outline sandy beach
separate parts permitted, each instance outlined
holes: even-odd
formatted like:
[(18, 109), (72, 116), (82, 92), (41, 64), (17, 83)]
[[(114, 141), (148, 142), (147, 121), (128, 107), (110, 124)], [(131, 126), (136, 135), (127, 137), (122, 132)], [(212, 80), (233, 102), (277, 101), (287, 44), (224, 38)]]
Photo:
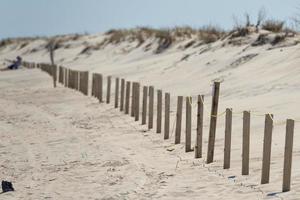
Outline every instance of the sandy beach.
[[(56, 63), (72, 69), (102, 73), (105, 77), (109, 75), (113, 77), (112, 89), (114, 86), (114, 77), (120, 77), (132, 81), (137, 81), (144, 85), (152, 85), (156, 88), (171, 93), (171, 136), (169, 140), (163, 140), (163, 135), (147, 128), (113, 107), (113, 103), (109, 104), (99, 103), (96, 99), (59, 85), (54, 89), (51, 77), (37, 69), (24, 69), (0, 72), (0, 168), (1, 178), (13, 182), (16, 192), (0, 194), (3, 199), (164, 199), (243, 199), (247, 200), (260, 199), (300, 199), (300, 165), (299, 123), (295, 123), (291, 192), (281, 193), (282, 185), (283, 161), (285, 134), (285, 122), (286, 118), (300, 119), (299, 92), (300, 80), (298, 35), (277, 45), (266, 44), (259, 46), (250, 45), (260, 35), (255, 33), (243, 39), (242, 45), (232, 45), (229, 39), (182, 49), (191, 40), (184, 40), (174, 44), (164, 52), (159, 54), (153, 54), (157, 40), (149, 39), (140, 46), (133, 42), (126, 41), (116, 45), (110, 44), (89, 54), (80, 53), (89, 44), (101, 43), (107, 36), (102, 34), (82, 36), (77, 40), (67, 39), (63, 42), (64, 46), (55, 51)], [(199, 94), (205, 95), (203, 159), (194, 159), (194, 152), (184, 153), (185, 116), (183, 118), (182, 143), (174, 146), (174, 125), (177, 95), (191, 96), (193, 104), (192, 144), (194, 145), (196, 132), (196, 99)], [(49, 62), (49, 53), (44, 48), (47, 40), (35, 39), (21, 49), (22, 43), (18, 42), (1, 49), (0, 60), (11, 59), (20, 54), (28, 62)], [(215, 79), (221, 81), (221, 90), (214, 162), (210, 164), (205, 164), (207, 149), (212, 84)], [(274, 125), (272, 145), (270, 184), (260, 185), (262, 159), (264, 118), (267, 113), (274, 114)], [(250, 176), (241, 176), (242, 122), (242, 114), (244, 110), (251, 111), (250, 164)], [(223, 113), (226, 108), (233, 108), (233, 113), (231, 169), (223, 171), (224, 129), (225, 117)], [(153, 43), (150, 51), (144, 51), (148, 43)], [(115, 96), (112, 92), (112, 103)]]

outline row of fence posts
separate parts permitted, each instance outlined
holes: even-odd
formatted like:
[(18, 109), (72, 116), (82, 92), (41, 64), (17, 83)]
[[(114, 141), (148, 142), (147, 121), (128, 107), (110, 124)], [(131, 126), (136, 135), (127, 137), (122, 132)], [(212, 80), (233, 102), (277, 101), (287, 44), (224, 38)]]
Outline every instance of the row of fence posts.
[[(127, 81), (125, 79), (115, 78), (115, 98), (114, 107), (125, 113), (133, 117), (136, 121), (140, 121), (140, 107), (142, 108), (141, 124), (146, 125), (148, 115), (148, 130), (153, 129), (154, 109), (154, 86), (142, 86), (142, 95), (140, 95), (141, 87), (140, 83)], [(66, 87), (81, 91), (83, 94), (88, 95), (88, 77), (89, 79), (88, 71), (79, 71), (73, 70), (60, 66), (58, 71), (59, 77), (58, 82)], [(286, 125), (286, 132), (284, 158), (283, 179), (282, 192), (290, 191), (294, 128), (294, 120), (287, 118)], [(261, 184), (269, 183), (270, 171), (273, 122), (273, 114), (266, 114), (265, 119), (262, 167)], [(214, 161), (215, 140), (218, 114), (218, 110), (220, 87), (220, 82), (214, 82), (212, 100), (209, 131), (208, 148), (206, 162), (208, 164)], [(250, 111), (243, 111), (243, 118), (242, 155), (242, 175), (249, 175), (250, 139)], [(203, 139), (204, 99), (204, 95), (198, 95), (197, 104), (197, 117), (196, 142), (194, 148), (195, 154), (195, 158), (202, 158)], [(225, 128), (224, 151), (224, 156), (223, 169), (230, 169), (232, 119), (232, 108), (227, 108), (225, 112)], [(191, 144), (192, 124), (192, 97), (186, 97), (186, 103), (185, 152), (194, 151)], [(92, 73), (92, 80), (91, 95), (99, 100), (101, 104), (103, 101), (103, 85), (104, 79), (102, 74)], [(175, 144), (181, 143), (182, 118), (183, 102), (183, 96), (177, 96), (177, 103), (175, 137)], [(170, 93), (165, 93), (164, 96), (164, 139), (169, 139), (170, 135)], [(162, 133), (162, 114), (163, 94), (162, 90), (157, 90), (157, 100), (156, 133)], [(57, 70), (57, 66), (46, 64), (37, 64), (24, 62), (23, 65), (28, 68), (39, 68), (43, 71), (47, 72), (56, 82)], [(112, 76), (107, 76), (106, 102), (108, 105), (111, 101), (111, 86)], [(142, 105), (140, 106), (140, 97), (142, 97)]]

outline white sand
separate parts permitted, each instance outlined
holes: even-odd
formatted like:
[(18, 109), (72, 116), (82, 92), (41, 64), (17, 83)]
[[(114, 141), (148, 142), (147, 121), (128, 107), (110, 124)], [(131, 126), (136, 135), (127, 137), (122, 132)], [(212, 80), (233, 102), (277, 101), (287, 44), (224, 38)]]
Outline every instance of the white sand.
[[(193, 159), (194, 153), (184, 153), (183, 145), (173, 145), (174, 133), (170, 140), (162, 141), (162, 135), (156, 135), (155, 131), (143, 132), (146, 128), (136, 123), (129, 117), (122, 114), (110, 105), (98, 104), (95, 99), (85, 97), (79, 93), (60, 87), (53, 90), (50, 77), (37, 70), (23, 70), (0, 73), (0, 112), (1, 121), (0, 132), (1, 178), (13, 181), (17, 191), (13, 193), (0, 194), (7, 199), (159, 199), (300, 199), (300, 164), (299, 123), (296, 123), (295, 130), (291, 193), (281, 193), (285, 127), (284, 122), (287, 118), (300, 119), (300, 109), (299, 105), (300, 94), (299, 45), (285, 47), (268, 50), (271, 44), (255, 47), (249, 46), (249, 42), (242, 46), (222, 45), (225, 41), (213, 43), (208, 51), (200, 54), (207, 45), (180, 51), (178, 47), (187, 43), (187, 40), (177, 44), (162, 54), (155, 55), (150, 51), (144, 53), (143, 49), (147, 42), (137, 49), (133, 48), (135, 44), (126, 42), (116, 46), (111, 45), (101, 50), (93, 52), (91, 56), (77, 54), (84, 48), (80, 42), (87, 41), (91, 43), (104, 39), (100, 36), (86, 36), (75, 42), (70, 42), (73, 46), (68, 49), (59, 49), (55, 52), (58, 63), (70, 68), (100, 72), (106, 75), (140, 81), (144, 85), (154, 84), (155, 88), (171, 92), (172, 98), (172, 110), (175, 111), (176, 95), (192, 95), (195, 102), (197, 94), (206, 94), (205, 101), (204, 157), (206, 157), (212, 80), (222, 79), (219, 112), (223, 112), (227, 106), (235, 110), (233, 121), (232, 150), (232, 164), (230, 170), (222, 170), (224, 137), (224, 116), (219, 117), (218, 122), (215, 156), (215, 163), (206, 166), (203, 159)], [(260, 185), (264, 116), (251, 116), (250, 176), (241, 176), (242, 115), (238, 113), (244, 110), (259, 111), (259, 114), (273, 113), (276, 125), (273, 133), (270, 184)], [(19, 51), (11, 46), (1, 50), (0, 60), (22, 54), (26, 61), (49, 62), (48, 53), (39, 46), (46, 43), (41, 40), (33, 42)], [(247, 62), (240, 63), (242, 56), (259, 54)], [(283, 44), (287, 45), (300, 39), (296, 38), (289, 39)], [(36, 53), (25, 53), (34, 48), (41, 48)], [(180, 61), (186, 54), (191, 54), (187, 61)], [(174, 120), (174, 112), (172, 112), (171, 131)], [(128, 48), (133, 51), (124, 53)], [(194, 106), (194, 121), (196, 115)]]

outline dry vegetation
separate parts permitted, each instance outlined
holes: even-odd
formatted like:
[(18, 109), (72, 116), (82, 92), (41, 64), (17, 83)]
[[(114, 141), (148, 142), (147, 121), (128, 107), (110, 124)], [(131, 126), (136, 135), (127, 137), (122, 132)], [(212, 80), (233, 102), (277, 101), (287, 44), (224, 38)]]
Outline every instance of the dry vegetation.
[(170, 29), (165, 28), (163, 29), (157, 29), (145, 27), (141, 27), (133, 29), (120, 29), (116, 30), (114, 29), (105, 33), (108, 37), (101, 45), (114, 44), (118, 44), (121, 42), (126, 41), (133, 42), (137, 42), (137, 47), (141, 46), (146, 40), (152, 38), (158, 40), (158, 45), (154, 52), (156, 53), (160, 53), (169, 48), (174, 42), (182, 40), (189, 39), (193, 38), (207, 44), (207, 43), (211, 43), (216, 41), (226, 34), (223, 30), (215, 26), (206, 26), (202, 28), (196, 29), (192, 28), (188, 26), (182, 27), (177, 27)]
[(45, 46), (45, 48), (49, 50), (51, 47), (54, 50), (61, 48), (67, 48), (70, 46), (65, 44), (68, 42), (75, 41), (81, 38), (83, 36), (79, 34), (73, 34), (71, 35), (62, 35), (56, 36), (49, 38), (47, 38), (47, 42)]
[[(238, 17), (234, 18), (235, 24), (231, 31), (226, 31), (216, 26), (211, 25), (198, 28), (193, 28), (188, 26), (184, 26), (171, 28), (165, 28), (159, 29), (147, 27), (139, 27), (131, 29), (113, 29), (106, 32), (106, 38), (101, 42), (93, 44), (86, 42), (81, 43), (85, 46), (79, 54), (89, 54), (93, 51), (99, 50), (109, 44), (116, 45), (126, 41), (131, 43), (136, 42), (136, 48), (146, 44), (143, 46), (144, 52), (152, 49), (156, 54), (161, 53), (172, 46), (175, 42), (187, 40), (189, 41), (184, 45), (183, 49), (185, 49), (203, 44), (209, 44), (225, 38), (229, 38), (229, 44), (237, 44), (235, 45), (243, 44), (243, 38), (252, 33), (259, 33), (257, 40), (251, 45), (262, 45), (268, 43), (274, 45), (285, 40), (286, 37), (294, 36), (297, 32), (289, 28), (287, 28), (284, 21), (270, 19), (266, 20), (266, 12), (262, 8), (258, 13), (257, 18), (255, 23), (252, 22), (249, 14), (245, 13), (244, 21), (240, 22)], [(74, 34), (72, 35), (61, 35), (48, 38), (43, 37), (46, 41), (46, 43), (42, 48), (55, 50), (61, 48), (66, 49), (72, 47), (70, 42), (79, 40), (83, 35), (78, 34)], [(27, 46), (31, 40), (41, 39), (41, 37), (29, 38), (5, 39), (0, 41), (0, 48), (6, 46), (17, 43), (16, 48), (23, 48)], [(270, 37), (261, 33), (260, 30), (266, 30), (272, 33), (276, 34), (274, 40), (270, 41)], [(31, 51), (34, 52), (35, 48)]]
[(276, 33), (282, 32), (284, 27), (284, 21), (275, 20), (271, 19), (272, 20), (266, 20), (262, 25), (262, 29), (270, 31)]

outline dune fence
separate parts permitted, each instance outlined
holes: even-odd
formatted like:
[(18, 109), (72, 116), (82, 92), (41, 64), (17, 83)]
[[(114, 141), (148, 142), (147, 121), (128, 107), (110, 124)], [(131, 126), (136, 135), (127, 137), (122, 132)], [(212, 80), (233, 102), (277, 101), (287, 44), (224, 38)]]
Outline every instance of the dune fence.
[[(189, 152), (194, 151), (194, 159), (203, 158), (203, 145), (204, 95), (198, 94), (195, 104), (190, 96), (185, 97), (181, 96), (177, 96), (175, 120), (172, 127), (170, 116), (171, 111), (170, 106), (171, 102), (170, 93), (164, 92), (160, 89), (156, 89), (156, 117), (154, 114), (155, 91), (154, 86), (145, 86), (137, 82), (133, 82), (120, 77), (113, 77), (109, 75), (104, 78), (104, 75), (99, 73), (93, 73), (89, 76), (89, 71), (79, 71), (59, 66), (43, 63), (39, 63), (23, 62), (23, 66), (30, 69), (37, 68), (47, 73), (53, 78), (54, 88), (57, 82), (65, 87), (76, 90), (87, 96), (90, 95), (95, 98), (98, 99), (99, 103), (113, 104), (113, 107), (117, 109), (121, 112), (130, 116), (136, 121), (141, 121), (141, 125), (146, 125), (149, 130), (153, 129), (154, 125), (153, 121), (156, 120), (155, 132), (159, 134), (163, 133), (163, 140), (170, 140), (170, 128), (175, 127), (174, 144), (181, 144), (184, 100), (185, 100), (185, 152)], [(220, 82), (214, 82), (213, 89), (209, 128), (208, 143), (207, 147), (206, 164), (214, 163), (217, 121), (219, 116), (225, 115), (223, 169), (230, 169), (231, 165), (232, 115), (233, 113), (232, 108), (227, 108), (223, 113), (218, 113), (219, 98), (221, 85)], [(288, 119), (284, 122), (286, 126), (285, 140), (284, 155), (282, 186), (282, 192), (290, 191), (292, 180), (292, 163), (293, 149), (294, 127), (295, 120)], [(272, 133), (274, 124), (273, 115), (269, 113), (264, 115), (265, 120), (264, 125), (264, 133), (262, 162), (260, 184), (268, 184), (270, 181), (270, 174), (272, 139)], [(242, 111), (242, 152), (241, 175), (249, 176), (250, 136), (250, 127), (251, 111)], [(192, 130), (191, 126), (193, 117), (197, 123), (196, 131)], [(192, 148), (191, 139), (191, 134), (195, 134), (195, 144)], [(192, 115), (192, 105), (196, 105), (196, 116)], [(112, 82), (114, 82), (114, 94), (112, 94)], [(106, 84), (106, 95), (103, 89)], [(114, 102), (110, 99), (114, 95)], [(89, 77), (92, 79), (89, 83)], [(91, 82), (91, 87), (88, 86)]]

